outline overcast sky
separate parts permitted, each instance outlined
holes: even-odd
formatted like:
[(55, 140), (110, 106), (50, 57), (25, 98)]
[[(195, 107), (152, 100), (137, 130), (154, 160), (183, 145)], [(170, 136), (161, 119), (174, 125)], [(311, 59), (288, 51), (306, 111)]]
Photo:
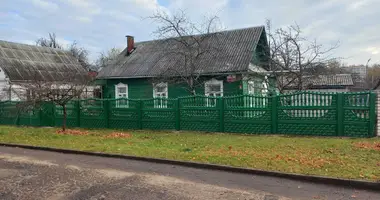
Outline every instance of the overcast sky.
[(52, 32), (56, 33), (62, 43), (68, 44), (75, 40), (90, 51), (90, 56), (93, 61), (101, 52), (113, 47), (122, 48), (126, 46), (125, 35), (134, 35), (136, 41), (141, 41), (155, 39), (151, 32), (155, 29), (155, 24), (143, 19), (159, 9), (171, 13), (179, 9), (185, 10), (194, 21), (200, 21), (204, 15), (218, 15), (224, 28), (232, 29), (263, 25), (266, 19), (271, 19), (273, 23), (273, 28), (281, 27), (297, 22), (303, 31), (304, 35), (311, 39), (315, 39), (326, 46), (340, 42), (340, 47), (334, 52), (335, 56), (345, 58), (344, 63), (357, 64), (365, 64), (368, 59), (372, 59), (371, 63), (380, 63), (380, 11), (380, 0), (246, 0), (0, 0), (0, 40), (4, 40), (30, 44), (35, 44), (35, 40)]

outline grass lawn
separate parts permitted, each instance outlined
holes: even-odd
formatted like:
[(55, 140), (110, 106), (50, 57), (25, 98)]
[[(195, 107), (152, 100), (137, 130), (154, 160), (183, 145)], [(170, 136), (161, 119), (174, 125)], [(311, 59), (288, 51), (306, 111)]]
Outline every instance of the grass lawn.
[[(0, 142), (6, 143), (23, 144), (71, 149), (143, 156), (209, 163), (294, 173), (356, 179), (361, 179), (373, 181), (380, 181), (380, 138), (364, 139), (336, 138), (299, 137), (253, 135), (223, 134), (210, 134), (197, 132), (145, 131), (86, 130), (80, 129), (69, 134), (58, 134), (56, 128), (42, 128), (22, 127), (0, 126)], [(79, 135), (86, 132), (88, 135)]]

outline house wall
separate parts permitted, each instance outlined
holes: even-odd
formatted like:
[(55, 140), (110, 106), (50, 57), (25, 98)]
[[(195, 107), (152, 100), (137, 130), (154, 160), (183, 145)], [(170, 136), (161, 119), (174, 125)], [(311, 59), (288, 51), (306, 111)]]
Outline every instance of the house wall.
[(0, 101), (4, 101), (9, 99), (9, 92), (8, 94), (9, 89), (9, 85), (6, 79), (6, 77), (2, 69), (0, 67)]
[[(103, 85), (103, 98), (115, 98), (115, 85), (120, 84), (118, 83), (128, 84), (128, 97), (132, 99), (144, 99), (153, 98), (153, 80), (145, 78), (141, 78), (139, 79), (110, 79), (105, 81), (105, 85)], [(202, 82), (209, 80), (213, 78), (219, 80), (223, 80), (223, 90), (224, 96), (240, 95), (243, 94), (243, 90), (242, 81), (238, 80), (230, 83), (226, 81), (226, 76), (222, 76), (214, 77), (211, 76), (202, 78)], [(187, 84), (172, 84), (168, 83), (168, 98), (174, 98), (191, 95), (191, 94), (186, 88)], [(205, 91), (202, 83), (201, 87), (196, 88), (196, 93), (200, 95), (204, 95)]]
[(376, 120), (377, 119), (376, 129), (375, 131), (377, 132), (377, 136), (379, 136), (380, 138), (380, 112), (379, 114), (380, 108), (380, 88), (374, 91), (377, 93), (376, 111), (377, 116)]
[(23, 94), (24, 92), (25, 94), (25, 89), (24, 89), (17, 85), (11, 85), (6, 77), (6, 76), (3, 70), (0, 67), (0, 101), (9, 101), (9, 100), (13, 101), (17, 101), (21, 100), (22, 97), (19, 96)]

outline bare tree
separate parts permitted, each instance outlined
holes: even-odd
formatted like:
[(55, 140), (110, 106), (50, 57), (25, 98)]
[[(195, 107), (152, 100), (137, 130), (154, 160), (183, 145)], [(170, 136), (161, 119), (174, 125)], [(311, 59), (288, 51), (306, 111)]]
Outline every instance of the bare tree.
[(120, 49), (113, 47), (115, 48), (112, 48), (106, 52), (101, 52), (99, 57), (96, 61), (95, 64), (98, 69), (102, 68), (106, 66), (117, 58), (122, 51)]
[(62, 131), (66, 131), (67, 113), (67, 105), (71, 100), (75, 99), (79, 99), (83, 91), (86, 87), (93, 79), (87, 75), (81, 74), (74, 72), (66, 72), (62, 78), (53, 81), (47, 80), (41, 77), (40, 73), (36, 71), (30, 70), (29, 74), (34, 74), (32, 78), (27, 81), (19, 82), (15, 83), (19, 89), (14, 91), (20, 99), (19, 109), (23, 110), (24, 112), (33, 109), (39, 109), (44, 103), (49, 102), (62, 107), (63, 111)]
[(79, 47), (76, 41), (74, 41), (67, 50), (76, 58), (81, 65), (81, 66), (87, 70), (89, 69), (91, 65), (88, 58), (89, 53), (85, 48), (81, 47)]
[(366, 80), (369, 84), (367, 85), (369, 85), (368, 89), (377, 89), (380, 85), (380, 64), (373, 64), (371, 68), (368, 69), (367, 74)]
[(48, 38), (40, 38), (36, 41), (36, 45), (39, 46), (55, 48), (64, 50), (68, 50), (78, 61), (81, 65), (81, 66), (87, 70), (91, 67), (88, 57), (88, 52), (85, 48), (81, 47), (79, 47), (77, 42), (75, 40), (69, 47), (65, 48), (61, 43), (60, 45), (55, 33), (49, 33), (49, 34)]
[(358, 90), (366, 90), (377, 89), (380, 85), (380, 64), (376, 63), (369, 65), (369, 63), (371, 59), (370, 58), (364, 66), (364, 64), (356, 65), (351, 65), (344, 67), (349, 71), (347, 72), (351, 73), (354, 79), (355, 85), (355, 89)]
[(40, 38), (36, 41), (36, 45), (39, 46), (55, 48), (59, 49), (63, 49), (62, 45), (59, 44), (57, 40), (56, 35), (55, 33), (49, 33), (49, 34), (48, 38)]
[(218, 33), (217, 32), (219, 19), (216, 15), (205, 19), (204, 23), (198, 24), (194, 23), (189, 19), (184, 11), (180, 11), (172, 15), (162, 12), (158, 12), (147, 18), (157, 24), (158, 27), (154, 33), (160, 40), (157, 41), (160, 48), (156, 50), (160, 53), (160, 62), (166, 63), (163, 72), (155, 81), (159, 81), (172, 82), (185, 85), (185, 89), (189, 91), (192, 95), (196, 95), (196, 88), (201, 86), (200, 76), (202, 72), (202, 60), (210, 59), (217, 54), (220, 43), (214, 41), (218, 41)]
[(270, 53), (266, 61), (269, 62), (271, 71), (278, 76), (278, 89), (282, 92), (287, 86), (295, 86), (295, 90), (302, 90), (307, 89), (307, 85), (303, 84), (304, 76), (314, 76), (319, 74), (318, 71), (322, 67), (327, 66), (330, 62), (335, 60), (336, 58), (332, 57), (331, 52), (337, 48), (338, 44), (333, 45), (327, 48), (320, 44), (315, 40), (310, 40), (304, 37), (300, 28), (297, 24), (282, 28), (277, 29), (272, 32), (271, 27), (271, 21), (267, 19), (267, 35)]

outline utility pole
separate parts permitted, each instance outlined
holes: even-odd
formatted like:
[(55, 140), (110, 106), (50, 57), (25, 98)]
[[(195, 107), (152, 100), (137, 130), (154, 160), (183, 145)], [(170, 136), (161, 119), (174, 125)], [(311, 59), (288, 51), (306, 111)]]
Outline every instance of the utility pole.
[[(369, 61), (370, 63), (371, 59), (370, 57), (367, 61), (365, 68), (366, 66), (366, 73), (365, 71), (366, 79), (367, 81), (369, 77), (368, 69), (369, 67)], [(368, 88), (372, 88), (373, 86), (373, 75), (371, 81), (370, 85), (367, 85)]]

